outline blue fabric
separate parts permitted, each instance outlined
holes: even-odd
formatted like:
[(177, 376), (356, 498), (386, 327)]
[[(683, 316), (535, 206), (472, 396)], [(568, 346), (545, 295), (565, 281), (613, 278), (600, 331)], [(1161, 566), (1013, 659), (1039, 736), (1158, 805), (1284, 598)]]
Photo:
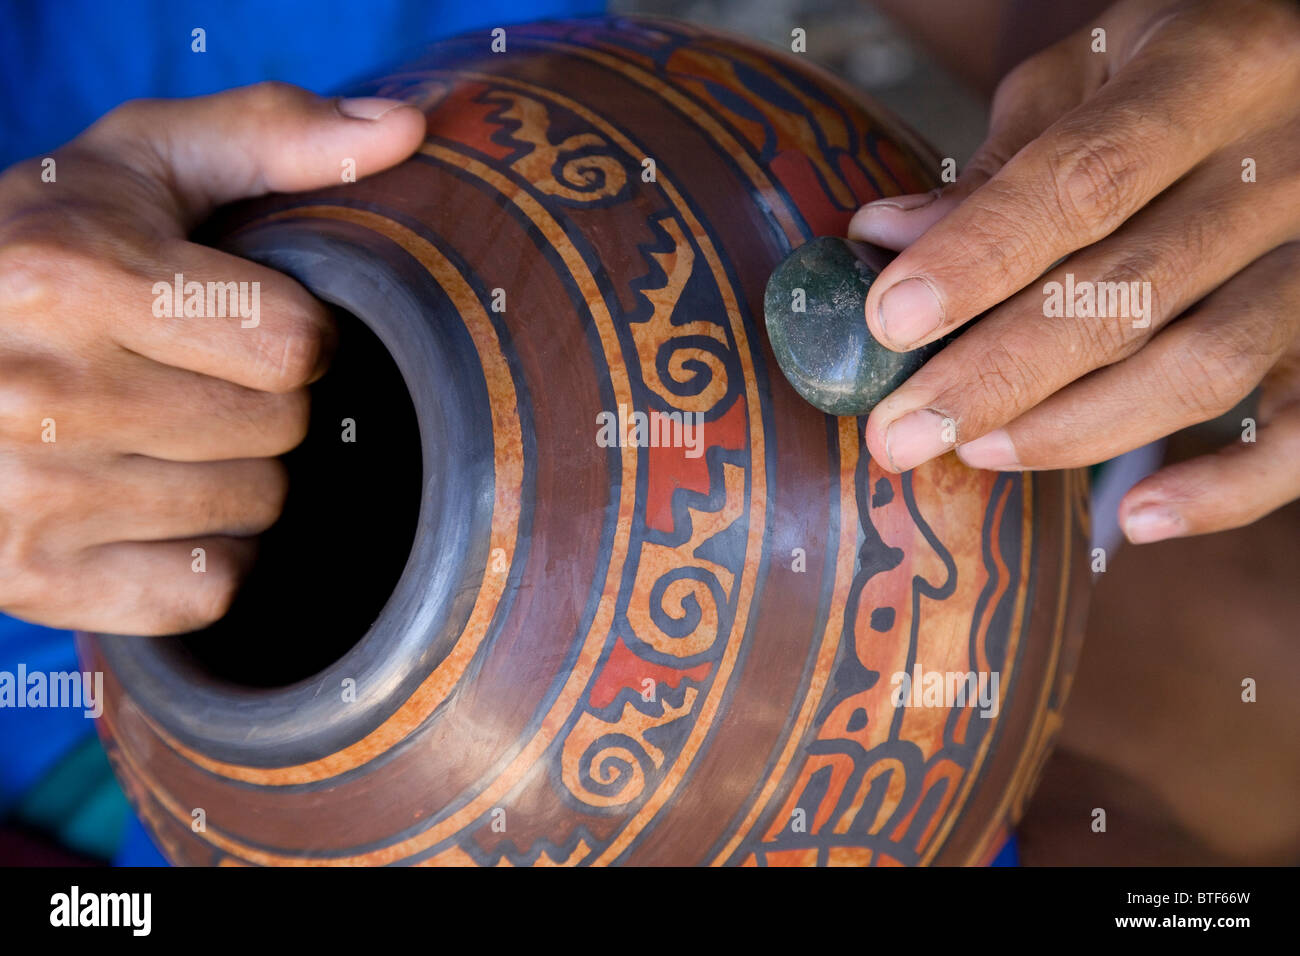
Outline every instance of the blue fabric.
[[(465, 31), (552, 17), (591, 15), (603, 12), (603, 0), (287, 0), (221, 0), (217, 3), (180, 0), (0, 0), (0, 167), (54, 150), (119, 103), (132, 98), (193, 96), (269, 79), (291, 82), (325, 94), (413, 55), (430, 41)], [(15, 810), (25, 792), (54, 770), (93, 730), (92, 722), (75, 709), (0, 709), (0, 821)], [(37, 627), (0, 615), (0, 670), (15, 673), (20, 662), (32, 672), (79, 670), (70, 633)], [(164, 861), (133, 814), (116, 861), (124, 865), (157, 865)], [(192, 30), (204, 29), (206, 52), (193, 52)]]
[[(62, 708), (34, 708), (16, 709), (0, 707), (0, 819), (14, 810), (27, 790), (34, 786), (53, 769), (63, 755), (71, 752), (80, 741), (93, 732), (93, 723), (81, 711)], [(59, 672), (79, 670), (70, 633), (38, 627), (0, 615), (0, 670), (14, 675), (22, 662), (29, 672)]]
[(147, 831), (137, 816), (131, 813), (119, 850), (112, 860), (113, 866), (132, 867), (144, 867), (169, 866), (168, 862), (152, 841)]
[[(217, 2), (167, 0), (0, 0), (0, 166), (53, 150), (122, 101), (133, 98), (201, 95), (262, 80), (283, 80), (325, 93), (408, 57), (434, 39), (470, 30), (551, 17), (601, 13), (602, 0), (315, 0), (221, 0)], [(206, 53), (192, 52), (192, 30), (204, 29)]]
[(1014, 835), (1012, 835), (989, 866), (996, 867), (1017, 867), (1020, 865), (1019, 860), (1017, 843)]

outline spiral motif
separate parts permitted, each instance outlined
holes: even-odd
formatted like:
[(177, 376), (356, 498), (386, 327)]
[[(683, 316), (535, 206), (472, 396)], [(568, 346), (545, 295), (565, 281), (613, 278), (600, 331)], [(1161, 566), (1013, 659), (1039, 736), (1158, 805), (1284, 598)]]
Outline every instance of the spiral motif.
[(583, 754), (580, 763), (582, 769), (581, 788), (589, 803), (596, 805), (619, 805), (636, 799), (644, 789), (650, 759), (629, 737), (615, 736), (594, 742)]
[(655, 369), (657, 376), (654, 391), (674, 409), (707, 415), (720, 406), (725, 407), (731, 391), (726, 361), (727, 347), (716, 340), (703, 336), (686, 336), (665, 341), (657, 352)]
[(558, 158), (552, 169), (554, 184), (550, 191), (553, 195), (576, 201), (589, 197), (602, 198), (617, 195), (627, 183), (627, 172), (617, 159), (607, 154), (587, 153), (580, 155)]
[(512, 167), (527, 179), (542, 193), (568, 202), (585, 203), (619, 197), (628, 182), (627, 171), (606, 138), (594, 132), (586, 132), (569, 136), (558, 143), (552, 143), (548, 132), (552, 125), (549, 109), (541, 101), (514, 91), (497, 89), (485, 95), (484, 100), (501, 104), (498, 118), (513, 127), (508, 135), (510, 140), (524, 145), (525, 151), (513, 160)]
[(721, 596), (721, 587), (714, 576), (695, 568), (679, 568), (660, 577), (650, 589), (648, 600), (649, 617), (655, 626), (638, 636), (657, 651), (672, 658), (685, 659), (707, 653), (715, 644), (719, 629), (718, 607)]

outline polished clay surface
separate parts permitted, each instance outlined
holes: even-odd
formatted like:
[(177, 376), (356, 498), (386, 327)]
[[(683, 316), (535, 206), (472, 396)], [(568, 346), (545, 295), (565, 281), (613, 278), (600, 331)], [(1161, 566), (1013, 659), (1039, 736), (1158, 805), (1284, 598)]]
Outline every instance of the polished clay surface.
[[(773, 268), (810, 237), (841, 234), (860, 203), (933, 186), (937, 160), (901, 125), (801, 57), (669, 22), (609, 19), (508, 28), (506, 53), (493, 53), (487, 32), (443, 42), (424, 59), (354, 92), (410, 98), (428, 113), (428, 137), (414, 158), (387, 172), (311, 194), (272, 197), (225, 211), (205, 235), (225, 249), (286, 271), (339, 310), (347, 352), (323, 382), (314, 433), (292, 464), (291, 508), (238, 607), (213, 631), (174, 640), (82, 635), (85, 665), (106, 671), (103, 735), (117, 773), (164, 852), (189, 864), (507, 864), (900, 865), (986, 862), (1020, 812), (1056, 729), (1078, 646), (1086, 578), (1086, 488), (1079, 472), (996, 474), (967, 469), (951, 454), (901, 476), (883, 471), (864, 450), (863, 419), (822, 415), (785, 381), (765, 334), (762, 297)], [(953, 704), (930, 686), (929, 675), (973, 675), (992, 698)], [(340, 441), (342, 418), (355, 420), (355, 442)], [(896, 693), (898, 674), (920, 677), (909, 693)]]

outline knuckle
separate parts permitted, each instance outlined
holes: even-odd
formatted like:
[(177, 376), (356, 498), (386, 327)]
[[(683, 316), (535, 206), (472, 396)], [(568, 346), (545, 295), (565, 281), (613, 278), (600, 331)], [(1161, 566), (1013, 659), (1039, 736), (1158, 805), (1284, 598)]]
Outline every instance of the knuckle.
[(326, 355), (327, 343), (326, 333), (320, 325), (305, 317), (291, 320), (286, 328), (264, 338), (259, 357), (265, 383), (265, 390), (279, 394), (301, 389), (312, 381)]
[(52, 304), (59, 279), (76, 273), (79, 266), (85, 265), (84, 258), (72, 247), (48, 237), (30, 237), (0, 245), (0, 306), (31, 308)]
[(938, 407), (964, 409), (959, 418), (963, 435), (982, 431), (984, 425), (996, 419), (1005, 420), (1007, 411), (1024, 407), (1027, 397), (1038, 392), (1043, 374), (1026, 358), (1034, 353), (1027, 347), (1032, 344), (1014, 336), (1009, 336), (982, 352), (974, 361), (971, 376), (976, 386), (974, 400), (968, 387), (946, 393), (935, 403)]
[(275, 114), (298, 106), (302, 103), (304, 91), (297, 87), (281, 81), (268, 80), (251, 85), (240, 91), (242, 99), (241, 107), (262, 114)]
[(224, 552), (211, 548), (207, 548), (207, 569), (204, 574), (195, 576), (201, 579), (196, 589), (172, 608), (164, 625), (167, 632), (174, 633), (195, 630), (211, 625), (226, 615), (233, 603), (238, 592), (240, 577), (232, 562)]
[(1259, 349), (1238, 326), (1224, 322), (1200, 329), (1174, 355), (1170, 370), (1170, 388), (1181, 406), (1207, 420), (1223, 414), (1232, 408), (1253, 388), (1259, 377), (1258, 357)]
[(154, 102), (146, 99), (134, 99), (123, 102), (105, 114), (84, 133), (82, 138), (91, 140), (101, 137), (114, 137), (133, 132), (147, 126), (149, 118), (155, 106)]
[(61, 389), (56, 385), (54, 377), (34, 369), (5, 369), (5, 374), (0, 380), (0, 436), (7, 441), (20, 444), (39, 443), (46, 418), (57, 422), (62, 401)]
[(55, 212), (34, 210), (32, 215), (45, 217), (44, 225), (25, 223), (11, 224), (9, 240), (0, 245), (0, 309), (21, 310), (24, 314), (45, 313), (59, 309), (75, 309), (92, 315), (102, 311), (102, 298), (108, 294), (131, 294), (140, 273), (136, 265), (149, 257), (134, 237), (94, 209), (72, 210), (61, 208)]
[[(1139, 350), (1150, 337), (1158, 319), (1164, 315), (1160, 298), (1160, 285), (1151, 278), (1156, 270), (1157, 257), (1141, 254), (1133, 256), (1104, 270), (1094, 286), (1095, 306), (1093, 318), (1078, 320), (1078, 334), (1083, 338), (1088, 357), (1098, 365), (1108, 364), (1130, 356)], [(1135, 329), (1134, 321), (1140, 317), (1146, 321)]]
[(1090, 233), (1098, 229), (1107, 231), (1122, 222), (1141, 199), (1144, 186), (1144, 164), (1139, 150), (1123, 142), (1124, 136), (1113, 132), (1105, 136), (1090, 132), (1071, 139), (1071, 143), (1049, 158), (1056, 200), (1067, 223), (1076, 223)]
[(1075, 332), (1083, 341), (1084, 352), (1093, 367), (1098, 367), (1118, 361), (1137, 351), (1142, 341), (1135, 333), (1128, 318), (1109, 316), (1102, 316), (1076, 320)]
[(961, 236), (954, 240), (959, 244), (952, 261), (978, 263), (978, 276), (985, 287), (993, 289), (1019, 289), (1031, 277), (1026, 274), (1042, 271), (1037, 261), (1043, 244), (1028, 228), (1032, 218), (1009, 212), (1023, 208), (1017, 196), (993, 178), (967, 200), (976, 214), (971, 216)]

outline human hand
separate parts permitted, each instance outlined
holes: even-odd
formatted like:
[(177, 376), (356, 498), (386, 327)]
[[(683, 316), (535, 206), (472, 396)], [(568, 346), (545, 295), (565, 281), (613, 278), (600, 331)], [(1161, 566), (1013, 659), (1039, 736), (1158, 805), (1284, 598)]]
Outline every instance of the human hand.
[[(1262, 382), (1256, 439), (1158, 471), (1128, 491), (1119, 515), (1129, 540), (1142, 542), (1243, 526), (1300, 495), (1300, 7), (1276, 0), (1185, 2), (1127, 0), (1111, 8), (1096, 23), (1027, 60), (1004, 78), (994, 98), (989, 135), (955, 183), (940, 193), (884, 199), (858, 210), (849, 236), (903, 251), (879, 276), (866, 301), (867, 324), (878, 341), (896, 350), (916, 348), (991, 310), (873, 410), (866, 428), (867, 447), (882, 466), (907, 470), (954, 447), (968, 466), (1001, 470), (1067, 468), (1099, 462), (1228, 411)], [(1105, 316), (1085, 316), (1084, 287), (1106, 299)], [(1138, 283), (1135, 300), (1117, 311), (1119, 287), (1102, 283)], [(1074, 314), (1057, 314), (1070, 289), (1076, 289)], [(1095, 52), (1097, 27), (1104, 30), (1105, 50)]]
[[(391, 166), (409, 155), (423, 138), (424, 118), (418, 110), (387, 99), (327, 100), (289, 85), (266, 83), (191, 100), (132, 101), (113, 111), (50, 157), (17, 164), (0, 176), (0, 610), (47, 626), (148, 635), (194, 630), (223, 616), (254, 557), (257, 535), (277, 520), (286, 492), (286, 473), (276, 457), (298, 444), (307, 433), (308, 384), (324, 373), (334, 335), (327, 309), (289, 277), (187, 240), (188, 232), (218, 204), (271, 191), (296, 191), (339, 183), (349, 158), (360, 176)], [(160, 294), (181, 273), (185, 283), (249, 283), (225, 305), (202, 317), (158, 315)], [(196, 574), (196, 548), (203, 548), (204, 572)]]

